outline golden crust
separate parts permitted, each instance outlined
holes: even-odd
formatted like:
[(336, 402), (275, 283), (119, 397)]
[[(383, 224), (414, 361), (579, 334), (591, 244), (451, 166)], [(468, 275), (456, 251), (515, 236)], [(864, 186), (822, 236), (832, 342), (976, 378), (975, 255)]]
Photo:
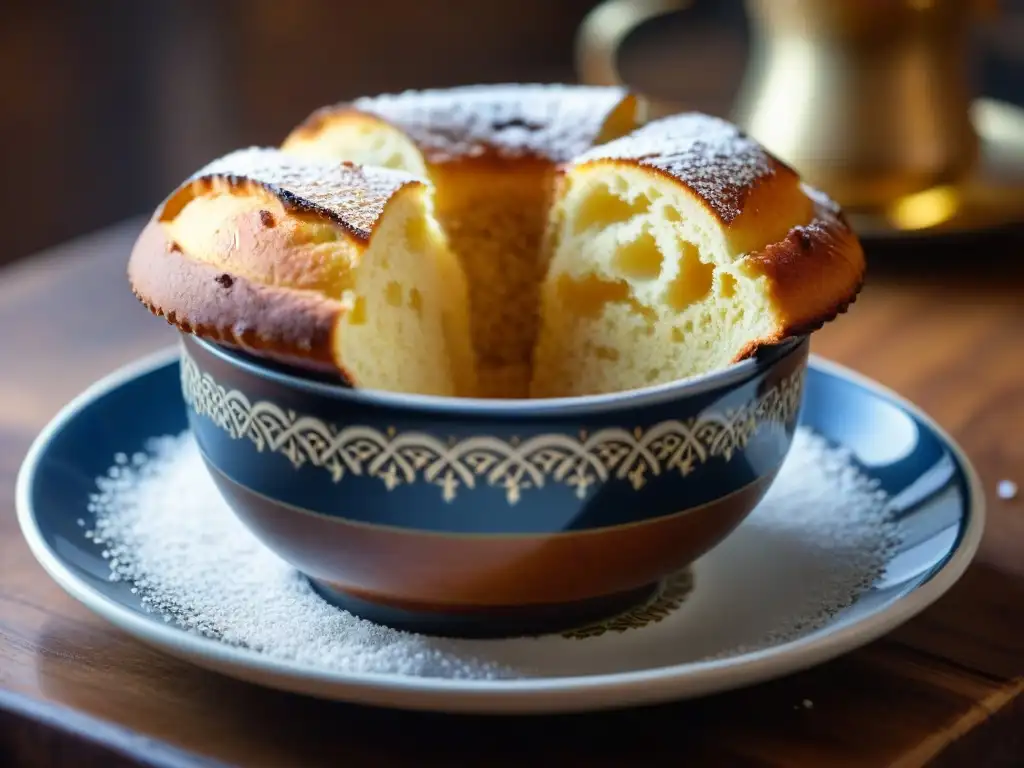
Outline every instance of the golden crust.
[(298, 158), (274, 148), (253, 147), (234, 151), (213, 161), (186, 180), (163, 204), (157, 214), (159, 221), (170, 221), (192, 200), (209, 192), (217, 183), (244, 192), (246, 188), (259, 187), (275, 196), (289, 213), (311, 214), (323, 217), (341, 226), (355, 239), (367, 242), (388, 203), (402, 187), (424, 184), (421, 180), (398, 170), (359, 166), (353, 163), (320, 161)]
[[(621, 89), (572, 88), (561, 86), (480, 86), (377, 97), (319, 110), (289, 137), (311, 137), (335, 120), (381, 121), (403, 132), (431, 164), (496, 162), (509, 170), (534, 165), (564, 173), (570, 169), (609, 163), (648, 170), (679, 184), (722, 226), (739, 269), (766, 282), (775, 331), (746, 345), (734, 360), (752, 357), (761, 349), (816, 330), (846, 310), (856, 298), (864, 281), (865, 261), (860, 243), (836, 204), (823, 194), (801, 183), (797, 173), (725, 120), (694, 113), (666, 117), (597, 147), (592, 145), (621, 131), (623, 114), (634, 121), (637, 103)], [(166, 199), (138, 239), (127, 268), (134, 294), (154, 313), (186, 332), (308, 369), (334, 372), (350, 384), (358, 385), (336, 360), (338, 329), (351, 306), (340, 298), (343, 279), (313, 256), (296, 232), (308, 224), (337, 229), (343, 242), (331, 245), (352, 250), (354, 259), (366, 248), (390, 201), (406, 188), (425, 189), (425, 182), (404, 172), (326, 160), (306, 159), (283, 150), (252, 148), (230, 153), (196, 172)], [(175, 239), (177, 221), (192, 201), (208, 196), (251, 200), (253, 204), (232, 215), (211, 214), (215, 227), (200, 226), (194, 253)]]
[(631, 165), (655, 171), (686, 187), (723, 226), (733, 226), (749, 208), (749, 199), (766, 186), (784, 187), (798, 185), (799, 177), (793, 169), (768, 153), (763, 147), (727, 121), (701, 113), (682, 113), (650, 122), (627, 135), (586, 151), (573, 160), (572, 167), (604, 163)]
[(798, 173), (726, 120), (698, 113), (684, 113), (655, 120), (626, 136), (583, 153), (570, 165), (577, 168), (609, 163), (629, 165), (656, 172), (685, 187), (716, 220), (739, 247), (745, 272), (754, 277), (767, 277), (770, 302), (777, 313), (777, 330), (771, 336), (751, 341), (736, 357), (736, 361), (755, 355), (758, 349), (816, 330), (848, 309), (863, 285), (866, 265), (862, 247), (838, 206), (823, 193), (801, 182)]
[(128, 262), (128, 278), (135, 296), (153, 313), (165, 319), (181, 331), (220, 343), (234, 346), (287, 363), (316, 370), (336, 372), (351, 383), (348, 375), (338, 369), (334, 356), (334, 336), (339, 320), (347, 310), (346, 306), (317, 292), (263, 284), (211, 264), (198, 262), (185, 254), (167, 237), (163, 225), (151, 219), (136, 242)]
[[(336, 372), (351, 384), (351, 376), (341, 368), (334, 351), (337, 326), (350, 307), (339, 297), (346, 275), (335, 259), (316, 257), (316, 240), (311, 244), (308, 237), (326, 228), (332, 249), (350, 248), (355, 259), (365, 249), (389, 202), (407, 189), (423, 188), (423, 182), (401, 172), (342, 163), (299, 160), (275, 149), (252, 148), (234, 151), (208, 164), (184, 182), (160, 205), (133, 248), (127, 270), (133, 292), (148, 309), (187, 333), (306, 368)], [(189, 238), (174, 238), (177, 221), (188, 217), (191, 203), (225, 197), (243, 202), (196, 232), (181, 232)]]
[(313, 138), (335, 121), (357, 119), (361, 116), (372, 116), (400, 130), (417, 146), (427, 162), (437, 164), (468, 159), (492, 159), (511, 160), (538, 158), (553, 163), (565, 162), (599, 142), (610, 129), (614, 136), (626, 132), (636, 124), (640, 105), (636, 97), (623, 88), (552, 84), (498, 84), (425, 90), (358, 98), (353, 101), (318, 109), (293, 131), (282, 146), (287, 146), (293, 138)]
[(803, 190), (814, 203), (814, 217), (809, 223), (792, 228), (784, 239), (746, 257), (743, 268), (752, 276), (764, 275), (768, 280), (771, 303), (777, 312), (777, 332), (770, 337), (752, 341), (736, 357), (737, 361), (755, 355), (760, 348), (780, 343), (786, 339), (814, 332), (847, 310), (856, 299), (864, 283), (866, 262), (862, 246), (837, 204), (821, 192), (807, 185), (801, 185)]

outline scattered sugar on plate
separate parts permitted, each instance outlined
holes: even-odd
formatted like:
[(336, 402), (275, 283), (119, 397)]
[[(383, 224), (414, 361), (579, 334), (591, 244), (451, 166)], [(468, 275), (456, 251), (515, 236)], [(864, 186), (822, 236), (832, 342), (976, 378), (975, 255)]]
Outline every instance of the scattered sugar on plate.
[(193, 632), (301, 664), (350, 673), (388, 671), (400, 674), (448, 677), (495, 677), (499, 672), (485, 662), (476, 662), (446, 648), (445, 643), (383, 628), (335, 609), (320, 598), (302, 576), (265, 547), (231, 512), (210, 480), (190, 432), (158, 438), (150, 442), (148, 459), (129, 466), (123, 454), (117, 457), (107, 477), (100, 479), (90, 509), (96, 516), (92, 537), (110, 563), (111, 579), (130, 581), (147, 609)]
[[(327, 604), (303, 577), (255, 538), (221, 500), (190, 433), (153, 439), (144, 453), (116, 456), (107, 477), (98, 479), (86, 532), (109, 562), (111, 580), (128, 582), (146, 610), (193, 633), (307, 667), (338, 673), (383, 673), (407, 676), (488, 679), (601, 673), (726, 657), (794, 639), (824, 624), (882, 576), (897, 534), (884, 493), (853, 465), (848, 454), (802, 427), (775, 482), (758, 508), (729, 538), (695, 565), (696, 588), (679, 609), (658, 623), (583, 639), (558, 635), (504, 640), (465, 640), (433, 638), (377, 626)], [(730, 602), (723, 612), (722, 596)]]

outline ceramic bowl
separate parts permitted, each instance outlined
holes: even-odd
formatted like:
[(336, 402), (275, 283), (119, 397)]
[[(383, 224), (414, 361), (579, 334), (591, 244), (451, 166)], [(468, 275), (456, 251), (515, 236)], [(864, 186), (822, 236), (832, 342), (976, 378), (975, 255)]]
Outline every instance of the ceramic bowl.
[(662, 579), (688, 565), (722, 540), (750, 513), (772, 482), (790, 446), (800, 410), (809, 342), (802, 337), (724, 370), (682, 382), (609, 395), (533, 401), (466, 400), (355, 390), (312, 377), (185, 335), (180, 377), (191, 427), (212, 476), (233, 510), (264, 543), (306, 576), (326, 599), (356, 614), (385, 625), (436, 635), (498, 637), (558, 631), (608, 617), (651, 598)]

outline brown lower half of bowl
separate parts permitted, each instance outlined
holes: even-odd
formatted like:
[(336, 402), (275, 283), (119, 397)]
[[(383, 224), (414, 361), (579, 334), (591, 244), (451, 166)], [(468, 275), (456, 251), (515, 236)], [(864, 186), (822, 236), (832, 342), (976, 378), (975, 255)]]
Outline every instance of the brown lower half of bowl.
[(682, 569), (723, 540), (756, 506), (774, 479), (774, 472), (716, 501), (645, 522), (587, 531), (532, 535), (467, 535), (426, 532), (352, 522), (286, 506), (241, 486), (207, 464), (216, 484), (234, 511), (265, 544), (310, 579), (323, 598), (370, 621), (400, 629), (438, 635), (472, 637), (531, 635), (562, 631), (621, 613), (649, 599), (662, 579)]

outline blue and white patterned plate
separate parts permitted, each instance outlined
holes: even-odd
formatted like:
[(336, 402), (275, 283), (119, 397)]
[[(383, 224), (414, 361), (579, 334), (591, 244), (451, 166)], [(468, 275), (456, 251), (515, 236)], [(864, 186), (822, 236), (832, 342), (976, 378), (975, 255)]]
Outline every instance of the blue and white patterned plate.
[[(853, 602), (810, 631), (749, 650), (734, 644), (760, 621), (777, 621), (808, 579), (791, 554), (743, 525), (724, 543), (696, 563), (697, 582), (669, 584), (662, 592), (663, 610), (669, 613), (685, 601), (689, 613), (664, 621), (651, 633), (610, 632), (586, 640), (597, 653), (554, 652), (551, 642), (514, 641), (511, 653), (542, 673), (515, 679), (455, 679), (386, 673), (345, 673), (289, 662), (193, 634), (145, 610), (128, 584), (109, 580), (110, 566), (80, 524), (99, 476), (105, 474), (115, 453), (140, 451), (152, 436), (180, 433), (188, 427), (180, 386), (177, 348), (140, 361), (105, 378), (67, 405), (38, 437), (25, 460), (18, 479), (17, 502), (20, 526), (31, 550), (50, 576), (77, 600), (118, 627), (146, 643), (199, 666), (262, 685), (344, 701), (402, 708), (453, 712), (532, 713), (594, 710), (694, 697), (764, 681), (824, 662), (881, 636), (929, 606), (955, 583), (973, 558), (983, 531), (983, 493), (968, 459), (950, 437), (917, 408), (877, 384), (835, 364), (811, 357), (800, 424), (850, 451), (861, 469), (889, 495), (898, 520), (900, 544), (885, 554), (884, 573)], [(750, 579), (735, 576), (755, 560), (763, 570)], [(529, 654), (549, 654), (533, 665)]]

